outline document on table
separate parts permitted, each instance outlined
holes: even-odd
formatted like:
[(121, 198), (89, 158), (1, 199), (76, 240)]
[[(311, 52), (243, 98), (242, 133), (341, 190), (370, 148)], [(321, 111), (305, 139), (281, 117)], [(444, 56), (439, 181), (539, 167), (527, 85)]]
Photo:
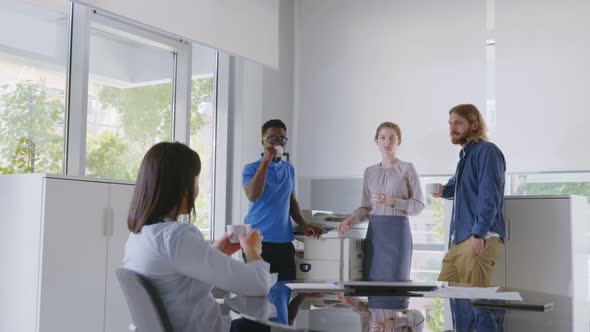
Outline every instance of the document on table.
[(445, 298), (468, 299), (492, 299), (497, 300), (520, 301), (524, 301), (518, 292), (497, 292), (498, 287), (443, 287), (434, 291), (424, 292), (411, 292), (414, 293), (421, 294), (425, 297), (432, 298)]
[(300, 292), (309, 292), (330, 291), (343, 291), (345, 290), (344, 286), (340, 283), (287, 283), (286, 286), (293, 290)]

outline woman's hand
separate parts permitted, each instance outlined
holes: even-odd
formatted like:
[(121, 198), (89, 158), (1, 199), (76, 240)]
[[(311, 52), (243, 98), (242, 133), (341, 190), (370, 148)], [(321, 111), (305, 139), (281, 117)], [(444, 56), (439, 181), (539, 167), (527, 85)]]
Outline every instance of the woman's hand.
[(240, 243), (232, 243), (229, 241), (232, 235), (232, 233), (227, 233), (220, 239), (219, 239), (213, 243), (213, 246), (222, 252), (227, 255), (232, 255), (240, 249)]
[(384, 204), (388, 206), (393, 207), (395, 206), (395, 199), (396, 198), (387, 196), (385, 193), (375, 193), (372, 197), (375, 202), (379, 204)]
[(394, 331), (396, 327), (395, 321), (392, 317), (392, 319), (381, 321), (376, 321), (372, 322), (370, 329), (371, 332)]
[(338, 228), (339, 232), (340, 233), (342, 234), (350, 230), (355, 223), (355, 221), (353, 217), (348, 217), (340, 223)]
[(262, 259), (260, 255), (261, 255), (262, 251), (262, 244), (263, 236), (261, 235), (259, 230), (256, 229), (251, 231), (245, 235), (240, 235), (240, 244), (243, 250), (245, 255), (248, 262)]
[(338, 293), (337, 295), (339, 300), (344, 304), (351, 306), (353, 305), (353, 299), (350, 297), (346, 296), (345, 297), (343, 293)]

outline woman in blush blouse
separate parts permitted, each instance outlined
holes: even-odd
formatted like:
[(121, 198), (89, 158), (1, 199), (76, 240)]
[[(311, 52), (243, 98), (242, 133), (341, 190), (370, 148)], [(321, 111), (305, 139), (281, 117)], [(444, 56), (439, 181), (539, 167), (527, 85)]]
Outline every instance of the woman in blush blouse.
[[(198, 180), (202, 164), (197, 153), (184, 144), (163, 142), (155, 145), (147, 152), (141, 163), (128, 216), (128, 227), (131, 233), (126, 244), (123, 267), (141, 274), (151, 281), (161, 300), (175, 332), (204, 331), (226, 332), (233, 328), (230, 317), (221, 313), (220, 308), (210, 292), (214, 286), (241, 295), (263, 296), (267, 294), (272, 284), (268, 263), (264, 262), (261, 257), (262, 235), (256, 230), (240, 236), (239, 243), (229, 243), (230, 233), (211, 245), (193, 224), (177, 222), (179, 215), (191, 213), (194, 209), (194, 202), (199, 193)], [(244, 263), (229, 257), (242, 247), (249, 263)]]
[(418, 175), (412, 163), (403, 161), (397, 158), (396, 151), (401, 142), (401, 130), (397, 124), (390, 122), (384, 122), (378, 126), (375, 136), (375, 142), (382, 155), (381, 162), (366, 169), (364, 173), (364, 180), (361, 206), (349, 217), (339, 224), (339, 230), (342, 234), (351, 229), (353, 224), (369, 219), (369, 224), (366, 239), (363, 266), (363, 276), (366, 281), (410, 281), (410, 270), (412, 251), (412, 237), (408, 217), (417, 215), (423, 210), (425, 206)]

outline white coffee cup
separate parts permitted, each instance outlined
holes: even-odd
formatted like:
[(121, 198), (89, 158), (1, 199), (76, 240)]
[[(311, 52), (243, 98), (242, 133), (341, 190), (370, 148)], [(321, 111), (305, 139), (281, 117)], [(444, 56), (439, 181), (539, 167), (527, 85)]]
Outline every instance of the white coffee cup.
[(376, 201), (380, 201), (385, 199), (387, 197), (383, 194), (373, 194), (372, 197), (373, 200)]
[(278, 145), (276, 146), (275, 147), (276, 153), (276, 157), (279, 158), (281, 158), (283, 154), (284, 151), (282, 146)]
[(426, 185), (426, 192), (429, 194), (434, 194), (439, 193), (442, 189), (442, 185), (439, 183), (429, 183), (427, 184)]
[(239, 236), (241, 235), (245, 235), (249, 233), (251, 229), (251, 225), (247, 224), (242, 224), (240, 225), (228, 225), (227, 224), (226, 229), (228, 233), (232, 233), (232, 235), (229, 241), (231, 243), (238, 243), (239, 241)]

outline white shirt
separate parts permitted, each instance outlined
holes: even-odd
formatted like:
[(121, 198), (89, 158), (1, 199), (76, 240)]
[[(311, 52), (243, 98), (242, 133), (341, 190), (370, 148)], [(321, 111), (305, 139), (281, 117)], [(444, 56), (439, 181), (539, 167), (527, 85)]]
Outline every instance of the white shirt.
[(226, 332), (230, 330), (231, 320), (229, 316), (223, 316), (211, 293), (213, 286), (241, 295), (262, 296), (267, 294), (272, 284), (268, 263), (261, 260), (252, 262), (247, 264), (231, 258), (209, 244), (195, 226), (174, 221), (168, 221), (143, 227), (140, 233), (130, 235), (126, 244), (123, 267), (138, 272), (149, 279), (159, 294), (172, 325), (174, 331), (182, 332), (197, 331), (219, 331)]

